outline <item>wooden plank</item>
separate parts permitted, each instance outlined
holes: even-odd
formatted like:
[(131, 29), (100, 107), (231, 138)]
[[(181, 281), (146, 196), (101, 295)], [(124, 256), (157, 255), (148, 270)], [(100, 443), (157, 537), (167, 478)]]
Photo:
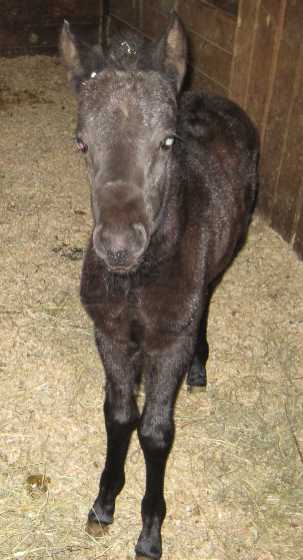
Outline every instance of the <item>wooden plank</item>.
[(232, 54), (236, 24), (236, 20), (228, 16), (222, 11), (217, 9), (210, 5), (205, 4), (196, 0), (184, 0), (178, 4), (177, 11), (183, 22), (188, 29), (197, 33), (204, 38)]
[(188, 35), (190, 50), (190, 63), (201, 72), (217, 83), (221, 87), (228, 89), (232, 60), (232, 56), (227, 52), (206, 41), (198, 35), (188, 31)]
[(234, 43), (233, 58), (230, 77), (229, 92), (230, 98), (237, 102), (242, 108), (246, 109), (247, 101), (247, 93), (249, 85), (250, 70), (255, 38), (255, 30), (258, 8), (260, 0), (240, 0), (235, 38)]
[(115, 16), (116, 18), (126, 22), (135, 28), (139, 27), (139, 3), (135, 0), (129, 0), (126, 2), (121, 2), (121, 0), (111, 0), (110, 5), (110, 10), (111, 14)]
[(163, 10), (167, 12), (171, 12), (174, 10), (176, 10), (178, 4), (178, 0), (160, 0), (161, 11), (162, 10)]
[(222, 87), (216, 82), (215, 82), (201, 72), (196, 69), (189, 68), (189, 75), (188, 84), (190, 88), (198, 93), (204, 92), (210, 95), (216, 95), (227, 96), (227, 88)]
[[(281, 139), (283, 143), (282, 154), (277, 183), (276, 187), (274, 204), (272, 215), (272, 226), (279, 231), (288, 242), (292, 242), (296, 233), (296, 228), (298, 220), (297, 209), (300, 199), (302, 183), (303, 169), (303, 44), (301, 43), (300, 53), (297, 59), (292, 61), (293, 65), (296, 61), (296, 74), (291, 94), (289, 100), (289, 108), (287, 122), (284, 133)], [(301, 25), (298, 25), (297, 32), (301, 34)], [(299, 23), (296, 17), (296, 22)]]
[(134, 27), (126, 21), (118, 18), (114, 16), (111, 16), (110, 19), (108, 32), (110, 37), (116, 33), (117, 32), (119, 33), (125, 31), (131, 31), (135, 30), (136, 32), (140, 33), (140, 30)]
[(275, 53), (276, 41), (279, 40), (280, 21), (283, 11), (284, 0), (261, 0), (256, 15), (256, 23), (253, 52), (253, 56), (251, 62), (249, 80), (245, 105), (247, 110), (263, 137), (265, 122), (264, 118), (268, 95), (270, 95), (271, 87), (271, 83), (274, 77), (271, 70), (276, 68)]
[(207, 0), (209, 3), (223, 10), (231, 15), (236, 16), (238, 11), (238, 8), (239, 0)]
[(303, 3), (294, 4), (287, 1), (283, 15), (279, 48), (277, 52), (277, 58), (275, 76), (272, 85), (271, 96), (269, 100), (266, 123), (264, 130), (261, 165), (262, 183), (259, 196), (259, 206), (263, 214), (271, 220), (274, 211), (274, 207), (281, 171), (282, 164), (287, 145), (287, 137), (291, 116), (290, 101), (292, 97), (296, 73), (296, 66), (302, 42), (300, 29), (303, 16)]
[(293, 246), (299, 257), (303, 260), (303, 180), (302, 180), (298, 198), (298, 205), (297, 209), (298, 215), (298, 219), (296, 223), (296, 230), (294, 238), (294, 242)]
[(142, 3), (140, 18), (140, 30), (149, 38), (158, 38), (168, 24), (170, 20), (170, 15), (166, 12), (160, 10), (160, 2), (157, 0), (144, 0)]

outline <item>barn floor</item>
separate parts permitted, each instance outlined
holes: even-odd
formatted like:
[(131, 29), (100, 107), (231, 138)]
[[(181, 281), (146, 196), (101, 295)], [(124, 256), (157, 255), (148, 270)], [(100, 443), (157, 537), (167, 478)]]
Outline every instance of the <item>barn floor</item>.
[[(83, 160), (74, 147), (75, 104), (67, 88), (64, 74), (57, 60), (46, 57), (1, 60), (0, 105), (1, 184), (0, 223), (1, 246), (0, 307), (1, 334), (0, 371), (2, 402), (0, 413), (0, 559), (124, 560), (133, 558), (133, 550), (140, 528), (140, 500), (144, 486), (144, 468), (137, 438), (133, 438), (127, 464), (127, 483), (117, 502), (116, 519), (108, 534), (98, 543), (85, 533), (86, 514), (95, 496), (105, 448), (105, 435), (102, 415), (103, 377), (94, 344), (91, 325), (80, 307), (78, 289), (82, 255), (90, 228), (89, 189)], [(210, 310), (209, 337), (211, 352), (208, 369), (209, 386), (206, 393), (190, 395), (182, 388), (176, 410), (177, 437), (167, 470), (166, 489), (168, 513), (163, 529), (164, 558), (168, 560), (303, 560), (303, 266), (285, 243), (257, 217), (253, 222), (247, 244), (217, 290)], [(29, 475), (45, 475), (44, 492), (28, 487)]]

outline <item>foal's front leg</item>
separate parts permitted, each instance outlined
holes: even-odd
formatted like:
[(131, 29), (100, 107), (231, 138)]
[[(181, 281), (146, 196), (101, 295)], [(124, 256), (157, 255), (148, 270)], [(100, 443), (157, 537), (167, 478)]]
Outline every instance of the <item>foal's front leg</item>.
[(146, 466), (146, 489), (141, 508), (143, 527), (136, 548), (137, 559), (142, 558), (150, 558), (158, 560), (162, 555), (161, 528), (166, 512), (166, 506), (164, 496), (164, 480), (166, 464), (172, 446), (174, 435), (174, 421), (173, 417), (174, 407), (178, 389), (187, 366), (182, 359), (178, 360), (180, 348), (172, 347), (168, 354), (160, 356), (151, 366), (145, 375), (145, 404), (138, 430), (139, 439), (144, 455)]
[(106, 395), (104, 405), (104, 412), (107, 435), (107, 450), (105, 466), (101, 476), (99, 492), (92, 508), (89, 513), (87, 531), (94, 536), (101, 535), (105, 527), (113, 522), (113, 518), (115, 507), (115, 499), (122, 489), (125, 481), (124, 466), (132, 432), (137, 426), (139, 415), (134, 395), (135, 373), (125, 359), (125, 354), (117, 348), (111, 348), (110, 354), (104, 351), (104, 340), (102, 345), (96, 336), (98, 349), (102, 357), (106, 375)]

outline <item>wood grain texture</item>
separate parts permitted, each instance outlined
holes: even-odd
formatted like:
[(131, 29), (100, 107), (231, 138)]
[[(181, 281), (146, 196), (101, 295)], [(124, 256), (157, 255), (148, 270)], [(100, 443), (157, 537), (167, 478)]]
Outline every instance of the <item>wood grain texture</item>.
[(234, 37), (236, 26), (236, 19), (229, 17), (226, 13), (200, 1), (194, 0), (184, 0), (178, 4), (177, 11), (187, 29), (195, 32), (211, 43), (223, 49), (232, 54), (233, 48)]
[(140, 11), (139, 7), (139, 2), (136, 0), (130, 0), (122, 2), (119, 0), (111, 0), (110, 5), (110, 13), (120, 20), (126, 22), (135, 28), (139, 27), (139, 15)]
[(302, 225), (303, 199), (302, 186), (303, 166), (302, 162), (303, 152), (303, 53), (302, 38), (303, 2), (296, 0), (240, 0), (239, 13), (236, 32), (229, 90), (230, 97), (236, 101), (248, 112), (260, 131), (262, 147), (261, 170), (261, 182), (258, 208), (275, 229), (302, 254)]
[(298, 255), (303, 259), (303, 179), (301, 183), (298, 199), (297, 213), (296, 228), (293, 241), (293, 246)]
[(137, 27), (135, 27), (127, 21), (123, 19), (118, 18), (115, 16), (111, 16), (110, 19), (108, 27), (108, 31), (109, 37), (113, 36), (116, 33), (122, 33), (122, 35), (124, 31), (129, 32), (134, 30), (137, 32), (139, 31)]
[(228, 90), (229, 80), (232, 61), (232, 56), (227, 52), (218, 48), (217, 46), (207, 41), (197, 34), (188, 31), (188, 36), (190, 48), (190, 61), (194, 68), (202, 72), (212, 80), (218, 83), (218, 85)]
[(165, 10), (161, 10), (161, 2), (158, 0), (144, 0), (141, 5), (140, 18), (140, 30), (148, 37), (152, 39), (158, 38), (170, 21), (170, 17), (169, 13)]
[(231, 15), (236, 16), (238, 11), (238, 8), (239, 0), (207, 0), (209, 3), (223, 10)]
[(289, 105), (287, 114), (286, 125), (281, 139), (282, 145), (281, 157), (274, 195), (271, 223), (274, 229), (278, 229), (282, 236), (289, 242), (293, 243), (296, 236), (296, 228), (301, 219), (298, 214), (298, 210), (301, 205), (302, 195), (303, 155), (303, 45), (302, 42), (296, 61), (295, 76), (292, 84), (289, 84), (290, 88)]
[(257, 7), (256, 18), (254, 33), (254, 41), (245, 101), (245, 106), (259, 130), (261, 135), (266, 124), (264, 120), (264, 113), (271, 86), (271, 80), (273, 79), (272, 70), (275, 66), (274, 58), (276, 41), (280, 29), (279, 24), (281, 13), (281, 7), (284, 3), (284, 0), (261, 0)]
[(256, 19), (259, 7), (260, 0), (240, 0), (236, 30), (235, 35), (232, 64), (230, 76), (229, 93), (230, 98), (237, 102), (242, 108), (246, 109), (247, 103), (247, 95), (249, 84), (250, 69), (252, 60), (255, 37), (255, 33)]
[(303, 3), (286, 1), (283, 15), (277, 59), (270, 101), (263, 138), (262, 173), (262, 179), (263, 187), (260, 192), (259, 201), (261, 210), (273, 226), (289, 241), (295, 236), (295, 224), (299, 222), (296, 207), (300, 189), (300, 170), (303, 147), (301, 132), (303, 127), (302, 116), (302, 83), (301, 79), (302, 55), (301, 23), (303, 16)]
[(209, 76), (207, 76), (195, 68), (196, 69), (189, 68), (188, 86), (192, 89), (198, 93), (204, 92), (210, 95), (218, 95), (227, 96), (227, 88), (224, 87), (217, 82), (213, 81)]

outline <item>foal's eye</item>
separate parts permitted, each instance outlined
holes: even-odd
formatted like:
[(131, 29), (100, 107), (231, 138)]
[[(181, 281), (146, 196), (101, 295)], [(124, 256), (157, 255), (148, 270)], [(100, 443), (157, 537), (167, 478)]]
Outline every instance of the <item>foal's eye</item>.
[(175, 141), (175, 136), (167, 136), (160, 144), (161, 149), (165, 150), (169, 150), (173, 145)]
[(81, 138), (76, 138), (77, 145), (79, 149), (82, 153), (87, 153), (88, 149), (88, 148), (87, 144), (84, 143)]

